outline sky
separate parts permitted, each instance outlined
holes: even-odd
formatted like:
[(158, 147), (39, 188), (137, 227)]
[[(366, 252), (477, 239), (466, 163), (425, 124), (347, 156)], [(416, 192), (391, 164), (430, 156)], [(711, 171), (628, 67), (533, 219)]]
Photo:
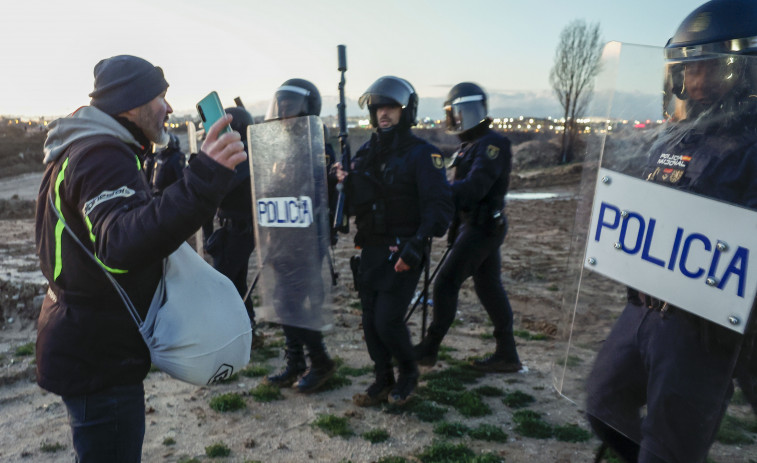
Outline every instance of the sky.
[[(313, 81), (325, 99), (322, 115), (336, 114), (335, 98), (338, 94), (337, 44), (347, 45), (346, 91), (349, 111), (360, 111), (353, 102), (381, 75), (395, 75), (411, 81), (420, 97), (422, 111), (424, 98), (438, 102), (455, 83), (474, 81), (491, 94), (521, 95), (554, 100), (548, 79), (560, 31), (575, 18), (600, 24), (603, 40), (662, 47), (686, 15), (703, 2), (687, 0), (545, 0), (539, 1), (517, 0), (390, 0), (368, 2), (360, 0), (293, 0), (273, 1), (251, 0), (54, 0), (4, 0), (0, 5), (0, 115), (61, 117), (90, 102), (94, 65), (101, 59), (120, 54), (135, 54), (163, 68), (169, 86), (167, 97), (177, 115), (193, 111), (196, 102), (215, 89), (226, 106), (231, 106), (235, 97), (239, 96), (255, 116), (262, 113), (277, 87), (289, 78), (298, 77)], [(534, 113), (550, 110), (534, 106)]]

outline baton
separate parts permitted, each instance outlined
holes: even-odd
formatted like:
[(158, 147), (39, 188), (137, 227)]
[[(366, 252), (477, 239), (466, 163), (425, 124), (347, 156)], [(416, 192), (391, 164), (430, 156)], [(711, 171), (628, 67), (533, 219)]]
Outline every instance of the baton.
[[(434, 280), (439, 270), (446, 259), (451, 249), (451, 246), (448, 246), (445, 252), (440, 260), (431, 276), (428, 280), (428, 284)], [(420, 298), (417, 298), (413, 306), (407, 315), (405, 319), (405, 323), (407, 323), (417, 307), (420, 301)], [(424, 299), (427, 299), (427, 293), (424, 297)], [(425, 319), (424, 322), (425, 325)]]

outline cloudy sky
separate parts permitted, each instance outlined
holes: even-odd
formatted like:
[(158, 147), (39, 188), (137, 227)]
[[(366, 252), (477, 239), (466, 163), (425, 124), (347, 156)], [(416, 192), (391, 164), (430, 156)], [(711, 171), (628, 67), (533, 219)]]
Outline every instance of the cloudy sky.
[(237, 95), (257, 114), (283, 80), (297, 76), (314, 82), (324, 96), (324, 115), (333, 114), (338, 81), (336, 45), (347, 44), (348, 69), (346, 94), (353, 102), (379, 75), (397, 75), (410, 80), (424, 101), (437, 103), (455, 83), (474, 80), (505, 103), (532, 105), (532, 116), (551, 115), (553, 103), (548, 78), (560, 32), (572, 19), (600, 22), (603, 40), (662, 46), (684, 17), (702, 2), (681, 0), (637, 0), (633, 2), (598, 0), (547, 0), (536, 2), (517, 0), (472, 0), (468, 1), (386, 0), (382, 2), (353, 0), (305, 0), (270, 1), (252, 0), (136, 0), (112, 2), (108, 0), (28, 1), (4, 2), (0, 9), (0, 70), (0, 115), (64, 115), (87, 103), (93, 83), (92, 69), (100, 59), (119, 54), (136, 54), (162, 67), (170, 84), (168, 98), (177, 113), (192, 111), (196, 102), (211, 90), (217, 90), (224, 103), (230, 106)]

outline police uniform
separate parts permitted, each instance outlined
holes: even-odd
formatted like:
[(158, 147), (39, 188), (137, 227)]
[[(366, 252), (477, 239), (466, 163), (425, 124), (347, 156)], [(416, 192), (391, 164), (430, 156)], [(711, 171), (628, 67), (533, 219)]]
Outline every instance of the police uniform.
[[(363, 313), (362, 320), (368, 352), (376, 367), (377, 377), (390, 374), (393, 382), (392, 357), (397, 358), (400, 376), (418, 374), (409, 333), (404, 321), (404, 316), (421, 274), (426, 242), (431, 237), (444, 235), (452, 214), (451, 194), (446, 179), (443, 159), (438, 149), (412, 134), (409, 128), (396, 126), (390, 130), (374, 133), (370, 141), (363, 145), (355, 155), (354, 168), (347, 179), (347, 195), (350, 214), (354, 216), (357, 229), (355, 244), (362, 249), (358, 278), (359, 290)], [(411, 269), (404, 272), (395, 272), (394, 267), (400, 257)], [(393, 246), (399, 248), (395, 253), (389, 249)]]
[(150, 183), (153, 193), (157, 194), (161, 193), (164, 189), (178, 180), (183, 176), (183, 171), (186, 166), (186, 158), (184, 153), (179, 149), (178, 140), (175, 135), (171, 135), (172, 140), (168, 147), (156, 153), (147, 159), (145, 172)]
[[(598, 355), (588, 382), (587, 414), (598, 433), (632, 461), (703, 462), (733, 393), (732, 377), (742, 337), (730, 330), (631, 289), (627, 304)], [(683, 122), (674, 125), (653, 145), (642, 175), (646, 180), (752, 208), (757, 210), (757, 132), (754, 118), (743, 120), (714, 120), (706, 124)], [(628, 434), (626, 438), (609, 429), (606, 425)], [(645, 404), (648, 412), (642, 420), (640, 412)]]
[(500, 249), (507, 231), (507, 224), (504, 212), (504, 198), (507, 192), (512, 158), (509, 140), (488, 128), (490, 120), (485, 121), (461, 135), (463, 143), (456, 155), (451, 166), (456, 168), (453, 182), (451, 186), (457, 212), (455, 221), (449, 233), (449, 241), (452, 247), (435, 280), (433, 294), (434, 305), (433, 320), (428, 330), (429, 342), (434, 343), (434, 353), (454, 320), (460, 287), (467, 278), (472, 276), (476, 293), (494, 325), (494, 334), (497, 344), (496, 357), (518, 370), (520, 363), (513, 335), (513, 315), (510, 303), (501, 280), (501, 262)]

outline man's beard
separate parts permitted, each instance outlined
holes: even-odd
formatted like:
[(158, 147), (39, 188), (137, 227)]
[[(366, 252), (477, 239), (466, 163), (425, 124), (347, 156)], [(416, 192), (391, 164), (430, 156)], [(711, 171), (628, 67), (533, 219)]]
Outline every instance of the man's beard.
[(159, 140), (153, 140), (154, 143), (159, 146), (163, 147), (168, 145), (170, 141), (170, 136), (165, 128), (162, 128), (159, 134), (158, 139)]

